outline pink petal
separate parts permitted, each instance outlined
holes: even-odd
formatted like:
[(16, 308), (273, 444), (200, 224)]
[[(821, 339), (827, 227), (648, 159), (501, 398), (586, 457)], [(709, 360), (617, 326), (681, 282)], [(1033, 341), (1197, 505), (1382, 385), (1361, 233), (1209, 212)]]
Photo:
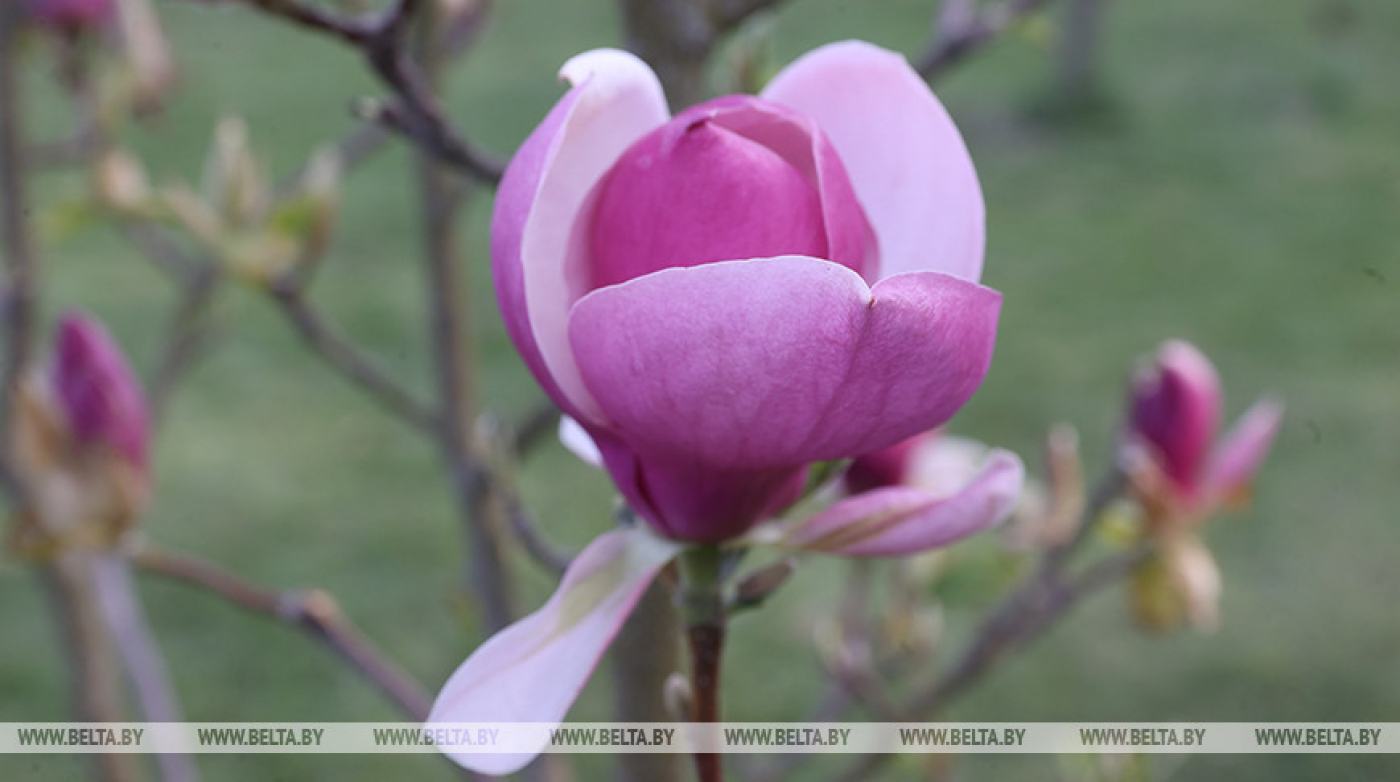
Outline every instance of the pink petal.
[(917, 488), (891, 487), (874, 490), (842, 500), (819, 514), (793, 525), (786, 533), (781, 545), (849, 556), (903, 556), (942, 546), (985, 529), (1004, 519), (1014, 509), (1024, 483), (1024, 470), (1020, 459), (1009, 451), (994, 450), (988, 457), (980, 473), (952, 496), (939, 496)]
[(834, 263), (803, 257), (782, 257), (665, 270), (589, 294), (574, 307), (569, 332), (583, 377), (620, 439), (648, 461), (701, 466), (721, 472), (788, 468), (877, 450), (949, 419), (976, 390), (989, 366), (1001, 296), (992, 290), (935, 272), (902, 275), (869, 288), (855, 272)]
[(640, 456), (619, 439), (608, 437), (598, 437), (606, 467), (629, 506), (663, 535), (671, 539), (695, 542), (718, 543), (741, 535), (758, 522), (775, 516), (798, 499), (805, 484), (806, 466), (743, 470), (719, 469), (690, 460), (678, 461), (651, 459)]
[(792, 63), (771, 81), (761, 95), (813, 118), (836, 147), (879, 240), (881, 278), (908, 271), (938, 271), (972, 281), (980, 280), (984, 243), (984, 204), (977, 176), (964, 142), (945, 109), (901, 55), (861, 42), (850, 41), (821, 47)]
[(1260, 467), (1271, 446), (1280, 424), (1284, 408), (1279, 401), (1266, 399), (1255, 403), (1240, 418), (1214, 450), (1207, 468), (1204, 481), (1206, 494), (1220, 500), (1228, 500), (1244, 490)]
[(1177, 340), (1165, 343), (1159, 351), (1154, 365), (1134, 379), (1130, 427), (1151, 446), (1163, 471), (1178, 489), (1188, 496), (1194, 496), (1201, 488), (1205, 458), (1218, 429), (1222, 397), (1218, 376), (1208, 359), (1190, 343)]
[(140, 384), (121, 350), (104, 327), (97, 320), (78, 314), (67, 314), (59, 322), (51, 373), (51, 386), (75, 439), (82, 444), (99, 443), (108, 445), (123, 455), (143, 475), (148, 466), (149, 415)]
[(659, 82), (649, 68), (633, 55), (613, 50), (596, 50), (573, 57), (560, 72), (574, 86), (522, 146), (508, 168), (497, 197), (492, 226), (493, 268), (501, 310), (509, 334), (542, 387), (570, 414), (593, 414), (596, 408), (583, 385), (568, 347), (566, 326), (569, 307), (586, 290), (587, 276), (582, 264), (586, 237), (578, 225), (595, 184), (633, 142), (666, 121), (669, 116)]
[[(642, 528), (610, 531), (594, 540), (571, 563), (558, 590), (542, 608), (489, 638), (457, 669), (438, 696), (428, 720), (429, 724), (511, 722), (560, 723), (631, 610), (659, 571), (679, 551), (681, 546), (656, 538)], [(525, 765), (539, 753), (499, 754), (447, 751), (457, 763), (486, 775), (512, 773)]]
[(658, 129), (630, 148), (603, 179), (591, 223), (589, 263), (592, 287), (612, 285), (668, 267), (692, 266), (716, 261), (794, 254), (822, 257), (826, 254), (825, 226), (818, 191), (805, 176), (775, 152), (699, 115), (686, 114)]
[[(856, 195), (854, 187), (835, 147), (812, 119), (775, 103), (744, 96), (730, 96), (690, 109), (682, 115), (703, 114), (716, 124), (772, 149), (807, 178), (818, 191), (825, 222), (827, 245), (822, 257), (853, 269), (869, 282), (876, 282), (879, 272), (878, 243), (872, 227)], [(766, 254), (753, 253), (735, 256), (730, 259), (758, 257)]]

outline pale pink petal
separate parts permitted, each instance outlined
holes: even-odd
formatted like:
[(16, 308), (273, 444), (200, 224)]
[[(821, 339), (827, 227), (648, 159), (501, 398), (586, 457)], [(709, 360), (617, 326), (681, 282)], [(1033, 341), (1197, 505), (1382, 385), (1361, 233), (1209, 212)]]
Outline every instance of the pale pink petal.
[(761, 95), (813, 118), (836, 147), (879, 240), (881, 278), (908, 271), (938, 271), (973, 281), (980, 279), (984, 245), (984, 203), (976, 173), (962, 137), (939, 101), (901, 55), (861, 42), (850, 41), (824, 46), (803, 56), (777, 75)]
[(826, 261), (790, 256), (665, 270), (591, 293), (574, 307), (569, 334), (585, 381), (622, 440), (646, 460), (732, 471), (786, 468), (873, 451), (946, 421), (968, 400), (985, 375), (993, 350), (1000, 293), (941, 273), (915, 273), (888, 279), (871, 288), (851, 269)]
[[(455, 672), (439, 694), (427, 722), (431, 723), (484, 723), (501, 722), (560, 723), (631, 610), (662, 567), (677, 554), (681, 546), (658, 538), (641, 527), (605, 533), (583, 550), (570, 565), (558, 590), (542, 608), (498, 633), (477, 649)], [(539, 752), (512, 754), (473, 753), (466, 751), (447, 752), (458, 763), (482, 774), (512, 773), (527, 764)]]
[(598, 446), (586, 430), (572, 417), (566, 415), (561, 417), (558, 430), (559, 439), (565, 447), (582, 461), (591, 466), (598, 468), (603, 468), (603, 457)]
[(911, 487), (891, 487), (873, 490), (840, 501), (821, 513), (792, 525), (786, 532), (780, 544), (788, 547), (851, 556), (903, 556), (942, 546), (983, 530), (1006, 518), (1015, 507), (1024, 483), (1024, 470), (1020, 459), (1008, 451), (994, 450), (988, 457), (980, 473), (955, 494), (942, 496)]
[(971, 481), (982, 471), (993, 449), (984, 443), (963, 437), (935, 433), (931, 436), (921, 439), (910, 457), (906, 480), (907, 484), (938, 496), (949, 496)]
[(1276, 400), (1266, 399), (1257, 402), (1243, 414), (1213, 451), (1205, 476), (1205, 494), (1220, 500), (1227, 500), (1236, 496), (1248, 486), (1269, 451), (1282, 419), (1284, 406)]
[(492, 225), (492, 257), (498, 297), (507, 329), (535, 376), (555, 400), (571, 414), (591, 415), (596, 409), (581, 382), (568, 345), (566, 329), (568, 309), (587, 287), (587, 275), (582, 262), (587, 236), (578, 224), (587, 211), (592, 188), (632, 143), (667, 120), (669, 115), (659, 82), (649, 68), (634, 56), (617, 50), (595, 50), (573, 57), (560, 72), (573, 86), (516, 154), (500, 185)]

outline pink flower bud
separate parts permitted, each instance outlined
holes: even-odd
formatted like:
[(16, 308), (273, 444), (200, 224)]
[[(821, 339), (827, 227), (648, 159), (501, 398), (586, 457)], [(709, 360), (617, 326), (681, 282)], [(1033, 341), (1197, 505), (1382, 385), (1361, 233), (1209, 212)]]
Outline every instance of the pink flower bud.
[(120, 454), (139, 474), (146, 475), (148, 468), (149, 419), (141, 387), (120, 349), (102, 325), (92, 318), (78, 314), (67, 314), (59, 323), (50, 374), (50, 383), (56, 406), (65, 417), (72, 437), (79, 446), (106, 446)]
[(1197, 490), (1205, 458), (1217, 431), (1222, 401), (1219, 379), (1212, 365), (1194, 346), (1182, 341), (1171, 341), (1162, 346), (1153, 365), (1135, 378), (1132, 391), (1130, 429), (1151, 448), (1163, 472), (1182, 493), (1191, 494)]
[(41, 23), (52, 27), (75, 31), (82, 29), (97, 27), (107, 22), (114, 12), (115, 0), (27, 0), (27, 6), (33, 18)]
[(1153, 364), (1133, 380), (1126, 436), (1146, 447), (1165, 483), (1166, 498), (1177, 509), (1209, 510), (1242, 492), (1267, 453), (1282, 415), (1282, 406), (1271, 400), (1260, 401), (1244, 414), (1234, 429), (1217, 443), (1223, 397), (1217, 373), (1206, 357), (1194, 346), (1183, 341), (1170, 341), (1162, 346)]

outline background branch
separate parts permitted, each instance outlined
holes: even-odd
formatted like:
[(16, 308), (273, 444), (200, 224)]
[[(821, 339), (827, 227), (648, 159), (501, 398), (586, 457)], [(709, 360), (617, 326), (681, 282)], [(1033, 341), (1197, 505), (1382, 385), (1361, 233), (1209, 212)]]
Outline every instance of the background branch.
[(1047, 6), (1052, 0), (1005, 0), (977, 9), (975, 3), (962, 0), (946, 0), (939, 28), (932, 40), (915, 61), (915, 69), (926, 79), (937, 79), (951, 67), (992, 42), (1017, 22)]
[(190, 555), (144, 546), (131, 555), (133, 563), (142, 570), (209, 592), (243, 609), (298, 628), (329, 648), (359, 672), (412, 720), (426, 720), (431, 707), (431, 699), (424, 689), (377, 648), (344, 614), (334, 597), (321, 590), (278, 592), (252, 584), (222, 567)]

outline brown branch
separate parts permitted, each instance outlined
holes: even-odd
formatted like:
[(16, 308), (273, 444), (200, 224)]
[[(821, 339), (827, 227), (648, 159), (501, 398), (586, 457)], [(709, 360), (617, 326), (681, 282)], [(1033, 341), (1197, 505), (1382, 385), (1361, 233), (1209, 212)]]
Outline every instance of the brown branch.
[(382, 14), (353, 17), (328, 12), (299, 0), (236, 0), (313, 31), (336, 38), (358, 49), (376, 76), (395, 93), (396, 99), (364, 113), (384, 126), (405, 135), (421, 148), (475, 178), (490, 183), (498, 182), (504, 170), (504, 162), (477, 147), (451, 126), (423, 75), (414, 63), (405, 42), (405, 32), (425, 5), (421, 0), (399, 0)]
[(150, 408), (156, 427), (164, 421), (176, 387), (203, 353), (209, 342), (212, 332), (206, 321), (208, 312), (216, 297), (222, 279), (217, 266), (203, 263), (184, 283), (166, 331), (166, 340), (149, 387)]
[[(486, 626), (493, 631), (506, 627), (515, 617), (514, 597), (503, 558), (499, 495), (488, 451), (477, 436), (475, 424), (478, 416), (470, 368), (474, 350), (456, 226), (463, 195), (462, 183), (451, 180), (439, 167), (438, 160), (426, 151), (419, 155), (417, 177), (423, 216), (424, 262), (428, 302), (427, 313), (442, 425), (437, 427), (438, 441), (466, 532), (469, 559), (468, 578), (481, 605)], [(416, 38), (426, 80), (425, 91), (440, 77), (443, 54), (435, 5), (422, 20)]]
[(514, 426), (510, 452), (517, 458), (526, 456), (549, 439), (555, 432), (561, 415), (559, 409), (551, 402), (547, 401), (540, 404), (528, 413), (519, 424)]
[(321, 590), (279, 592), (260, 587), (217, 565), (190, 555), (145, 546), (132, 555), (132, 562), (142, 570), (207, 591), (245, 610), (298, 628), (337, 654), (361, 674), (412, 720), (426, 720), (431, 707), (431, 700), (426, 691), (401, 668), (391, 660), (345, 616), (334, 597)]
[(294, 280), (287, 279), (268, 288), (273, 300), (306, 344), (333, 368), (370, 395), (392, 414), (421, 431), (436, 436), (442, 420), (441, 416), (418, 400), (404, 388), (373, 359), (364, 353), (329, 323), (307, 300)]
[[(1110, 505), (1121, 496), (1127, 482), (1128, 454), (1120, 453), (1108, 474), (1101, 480), (1087, 504), (1078, 529), (1070, 541), (1047, 550), (1034, 571), (986, 617), (954, 664), (926, 688), (910, 697), (897, 713), (898, 721), (909, 721), (942, 712), (949, 704), (990, 671), (1005, 655), (1035, 640), (1084, 598), (1121, 580), (1152, 551), (1148, 542), (1105, 558), (1072, 577), (1064, 573), (1074, 554), (1083, 547)], [(866, 755), (836, 778), (839, 782), (860, 782), (890, 759), (888, 755)]]
[(965, 3), (960, 0), (945, 0), (948, 4), (944, 10), (968, 8), (968, 13), (945, 13), (939, 31), (915, 62), (915, 69), (926, 79), (936, 79), (954, 65), (989, 44), (1019, 21), (1048, 5), (1052, 0), (1001, 0), (980, 10), (970, 10), (975, 3)]

